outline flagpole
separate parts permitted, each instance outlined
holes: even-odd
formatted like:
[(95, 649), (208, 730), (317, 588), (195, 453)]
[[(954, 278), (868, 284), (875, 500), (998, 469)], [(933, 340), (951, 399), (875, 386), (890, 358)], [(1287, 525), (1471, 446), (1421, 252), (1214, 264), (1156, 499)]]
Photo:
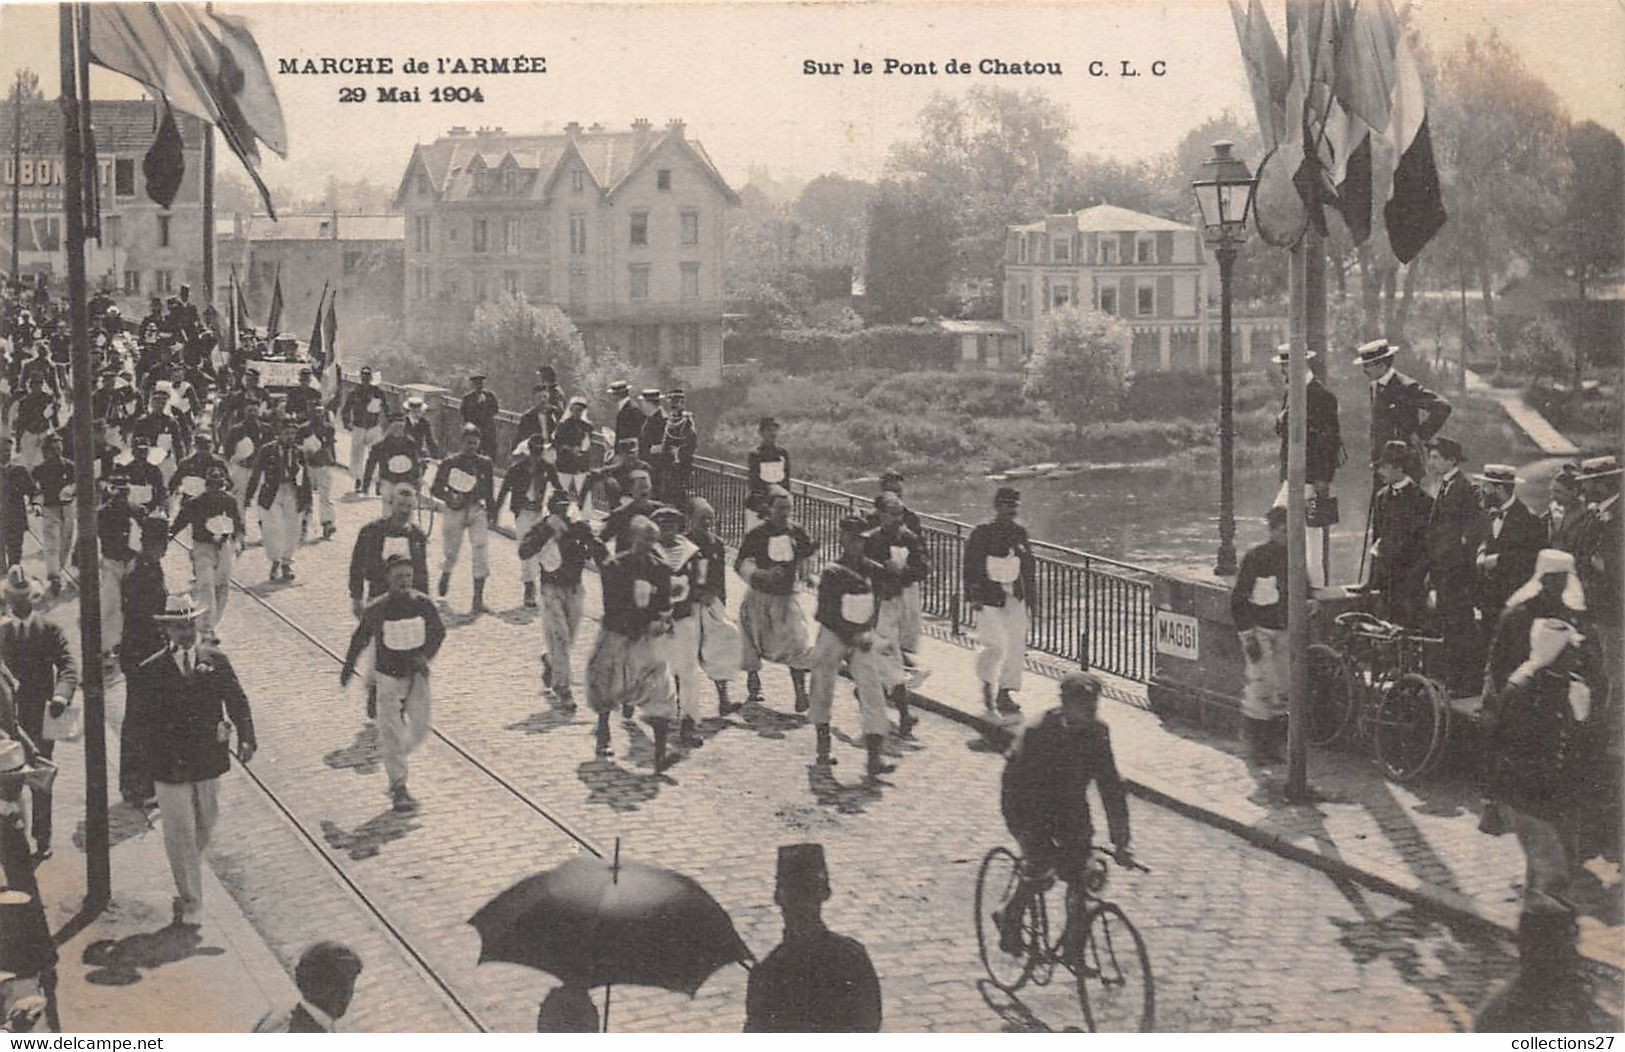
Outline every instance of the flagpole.
[(1301, 294), (1302, 339), (1294, 339), (1289, 350), (1287, 520), (1289, 701), (1288, 770), (1284, 794), (1289, 801), (1304, 802), (1311, 798), (1307, 778), (1307, 752), (1309, 609), (1305, 488), (1306, 475), (1308, 351), (1325, 354), (1325, 245), (1316, 223), (1321, 205), (1317, 181), (1304, 238), (1293, 250), (1292, 291)]
[(20, 224), (20, 182), (22, 95), (22, 70), (18, 69), (13, 95), (13, 159), (11, 205), (11, 238), (10, 273), (13, 281), (20, 280), (20, 250), (19, 246)]
[(89, 106), (88, 77), (81, 98), (75, 54), (74, 3), (59, 3), (59, 36), (62, 110), (64, 126), (64, 204), (68, 276), (74, 416), (72, 425), (78, 529), (77, 564), (80, 595), (81, 688), (84, 698), (85, 786), (86, 908), (97, 909), (109, 903), (111, 887), (106, 738), (101, 626), (96, 487), (92, 433), (91, 355), (88, 333), (85, 251), (83, 144), (80, 133), (79, 106)]
[(204, 122), (202, 187), (203, 231), (202, 260), (204, 302), (212, 308), (215, 302), (215, 196), (214, 192), (215, 172), (215, 156), (214, 129), (212, 125)]

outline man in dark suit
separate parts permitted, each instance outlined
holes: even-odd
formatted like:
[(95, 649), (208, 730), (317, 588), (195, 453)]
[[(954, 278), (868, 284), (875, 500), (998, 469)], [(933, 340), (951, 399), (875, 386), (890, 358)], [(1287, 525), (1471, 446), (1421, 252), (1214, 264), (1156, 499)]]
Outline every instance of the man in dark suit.
[(638, 458), (651, 465), (656, 479), (660, 477), (669, 459), (664, 453), (664, 441), (667, 423), (667, 416), (661, 407), (661, 392), (653, 387), (642, 390), (639, 404), (644, 420), (639, 433)]
[(166, 850), (177, 889), (173, 919), (176, 926), (197, 927), (202, 923), (203, 858), (218, 815), (218, 780), (230, 767), (230, 738), (235, 727), (239, 762), (248, 763), (255, 752), (256, 740), (249, 702), (225, 653), (198, 641), (197, 621), (201, 612), (188, 593), (172, 595), (158, 620), (168, 636), (168, 644), (131, 670), (130, 687), (141, 690), (146, 698), (145, 748), (156, 785)]
[(1426, 535), (1433, 501), (1405, 471), (1411, 455), (1404, 442), (1394, 439), (1386, 444), (1375, 463), (1382, 486), (1376, 493), (1372, 518), (1371, 575), (1367, 585), (1378, 592), (1378, 612), (1386, 619), (1416, 632), (1426, 629), (1427, 601), (1427, 556)]
[(1488, 463), (1474, 478), (1480, 485), (1481, 500), (1488, 518), (1476, 559), (1479, 576), (1478, 608), (1486, 645), (1497, 624), (1508, 597), (1530, 578), (1538, 552), (1547, 545), (1544, 526), (1515, 494), (1518, 479), (1513, 466)]
[(608, 394), (617, 401), (614, 427), (615, 433), (615, 452), (624, 449), (623, 443), (630, 441), (635, 442), (641, 435), (645, 419), (644, 414), (630, 394), (629, 384), (625, 381), (615, 381), (608, 389)]
[(1578, 541), (1578, 524), (1584, 519), (1585, 503), (1582, 496), (1578, 464), (1564, 463), (1557, 469), (1549, 483), (1548, 505), (1539, 518), (1546, 531), (1546, 547), (1575, 553)]
[(1459, 468), (1465, 453), (1454, 439), (1436, 437), (1428, 444), (1427, 469), (1439, 481), (1426, 533), (1429, 564), (1429, 583), (1434, 594), (1435, 628), (1443, 638), (1442, 675), (1446, 688), (1454, 694), (1475, 694), (1480, 683), (1482, 643), (1475, 620), (1476, 578), (1475, 565), (1478, 542), (1484, 531), (1483, 517), (1471, 482)]
[[(1312, 372), (1307, 374), (1307, 412), (1306, 482), (1313, 487), (1317, 497), (1323, 498), (1329, 495), (1331, 483), (1342, 458), (1338, 402), (1336, 397)], [(1280, 439), (1279, 475), (1282, 482), (1286, 480), (1289, 437), (1287, 405), (1288, 398), (1285, 392), (1276, 423), (1276, 432)], [(1282, 368), (1283, 383), (1286, 379), (1290, 344), (1280, 344), (1272, 361)], [(1316, 352), (1308, 351), (1308, 359), (1314, 359)]]
[(465, 425), (474, 425), (480, 437), (482, 451), (494, 460), (498, 455), (496, 441), (496, 423), (499, 406), (495, 395), (485, 389), (486, 375), (477, 373), (470, 376), (470, 381), (473, 389), (461, 400), (460, 413)]
[(1385, 340), (1372, 340), (1357, 349), (1356, 360), (1371, 382), (1370, 440), (1372, 451), (1380, 451), (1388, 441), (1394, 439), (1405, 441), (1414, 454), (1408, 470), (1413, 477), (1421, 479), (1420, 460), (1423, 446), (1433, 438), (1448, 419), (1452, 410), (1450, 403), (1415, 380), (1395, 370), (1393, 363), (1398, 347)]
[(1606, 709), (1609, 719), (1618, 719), (1621, 696), (1622, 643), (1625, 639), (1622, 622), (1622, 593), (1625, 589), (1625, 570), (1621, 567), (1622, 523), (1619, 505), (1621, 469), (1615, 456), (1599, 456), (1582, 461), (1579, 476), (1588, 504), (1579, 532), (1575, 555), (1589, 610), (1602, 641), (1605, 663), (1611, 681)]
[[(38, 583), (29, 577), (21, 565), (12, 566), (5, 583), (5, 600), (10, 616), (0, 627), (0, 658), (16, 680), (14, 696), (20, 726), (41, 756), (51, 759), (55, 742), (44, 732), (47, 708), (53, 718), (61, 717), (72, 700), (78, 684), (77, 670), (64, 630), (38, 612), (34, 605), (40, 594)], [(34, 859), (38, 862), (51, 857), (52, 821), (51, 794), (32, 789), (32, 831), (35, 843)]]

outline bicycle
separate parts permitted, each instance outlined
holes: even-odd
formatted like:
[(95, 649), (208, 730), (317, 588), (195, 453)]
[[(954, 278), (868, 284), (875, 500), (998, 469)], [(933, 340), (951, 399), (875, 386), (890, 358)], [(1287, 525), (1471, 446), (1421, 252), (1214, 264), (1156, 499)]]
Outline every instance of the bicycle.
[[(1023, 953), (1008, 955), (1000, 946), (1001, 932), (991, 913), (1008, 903), (1022, 877), (1023, 859), (1003, 845), (989, 851), (980, 866), (975, 895), (975, 919), (981, 960), (993, 985), (1011, 995), (1030, 981), (1041, 987), (1052, 981), (1057, 964), (1073, 974), (1086, 1026), (1093, 1032), (1148, 1032), (1154, 1027), (1154, 988), (1151, 965), (1143, 938), (1118, 905), (1099, 896), (1107, 879), (1105, 850), (1095, 846), (1080, 875), (1064, 885), (1061, 904), (1065, 919), (1052, 940), (1049, 898), (1058, 880), (1050, 873), (1032, 896), (1019, 921)], [(1118, 864), (1147, 873), (1151, 870), (1137, 862)]]
[(1390, 778), (1402, 782), (1413, 781), (1436, 767), (1443, 755), (1450, 724), (1451, 707), (1447, 691), (1423, 670), (1424, 648), (1441, 643), (1438, 638), (1422, 636), (1363, 611), (1352, 611), (1336, 616), (1335, 623), (1345, 636), (1344, 648), (1318, 642), (1308, 647), (1309, 697), (1308, 741), (1322, 748), (1348, 736), (1369, 743), (1374, 757)]

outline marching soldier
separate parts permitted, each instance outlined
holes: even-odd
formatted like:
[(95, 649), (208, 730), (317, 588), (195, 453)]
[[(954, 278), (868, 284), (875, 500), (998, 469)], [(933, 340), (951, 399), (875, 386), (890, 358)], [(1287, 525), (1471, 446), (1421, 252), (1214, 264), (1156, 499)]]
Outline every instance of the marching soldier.
[(1016, 521), (1020, 505), (1020, 493), (1011, 487), (999, 487), (994, 497), (994, 519), (973, 529), (964, 549), (963, 575), (969, 608), (978, 612), (978, 631), (984, 646), (977, 663), (977, 675), (982, 684), (984, 708), (991, 719), (1008, 720), (1019, 716), (1020, 708), (1011, 695), (1021, 688), (1028, 626), (1036, 604), (1035, 563), (1026, 529)]
[(160, 492), (167, 492), (167, 482), (175, 471), (176, 459), (185, 451), (185, 433), (180, 423), (169, 409), (170, 394), (164, 389), (155, 387), (150, 397), (150, 407), (148, 412), (130, 423), (129, 430), (132, 449), (142, 443), (161, 453), (155, 457), (161, 476)]
[(416, 489), (420, 482), (423, 469), (422, 450), (418, 440), (406, 435), (406, 417), (401, 411), (390, 411), (387, 420), (387, 432), (370, 448), (357, 493), (365, 493), (374, 489), (374, 474), (376, 470), (379, 490), (385, 489), (401, 482), (408, 482)]
[(696, 611), (698, 634), (698, 666), (713, 683), (716, 690), (720, 715), (725, 717), (739, 710), (743, 706), (729, 701), (728, 684), (739, 673), (741, 641), (739, 627), (727, 614), (726, 591), (728, 569), (726, 549), (722, 539), (713, 532), (716, 514), (710, 503), (698, 497), (691, 500), (689, 532), (685, 536), (697, 549), (691, 581), (692, 600)]
[[(108, 659), (118, 650), (122, 627), (122, 598), (124, 577), (141, 546), (141, 521), (145, 514), (128, 502), (128, 477), (124, 469), (115, 467), (106, 479), (106, 497), (98, 510), (100, 613), (102, 627), (103, 659)], [(9, 440), (0, 440), (1, 448)]]
[(1573, 463), (1564, 463), (1555, 472), (1549, 484), (1548, 505), (1540, 518), (1546, 533), (1546, 547), (1574, 553), (1577, 543), (1577, 526), (1584, 518), (1585, 503), (1580, 491), (1579, 466)]
[(859, 516), (847, 516), (840, 521), (840, 557), (823, 569), (819, 581), (816, 619), (820, 627), (812, 656), (812, 680), (809, 718), (816, 730), (816, 764), (832, 766), (830, 725), (836, 681), (843, 666), (848, 670), (855, 687), (867, 757), (866, 773), (871, 780), (896, 769), (885, 761), (882, 748), (890, 727), (885, 706), (885, 690), (876, 648), (883, 644), (875, 629), (878, 609), (872, 580), (885, 573), (884, 565), (864, 556), (867, 523)]
[(35, 370), (27, 378), (25, 392), (12, 403), (11, 431), (16, 440), (16, 459), (22, 466), (31, 470), (40, 463), (44, 439), (52, 429), (52, 420), (55, 410), (55, 399), (45, 388), (45, 374)]
[(545, 648), (541, 657), (543, 687), (552, 691), (562, 709), (574, 709), (571, 655), (584, 610), (584, 595), (581, 581), (583, 568), (590, 561), (602, 564), (608, 554), (585, 523), (568, 519), (571, 500), (562, 490), (554, 489), (548, 496), (548, 514), (519, 536), (519, 557), (528, 565), (535, 565), (539, 584), (538, 592)]
[[(1316, 498), (1325, 499), (1330, 493), (1330, 487), (1343, 455), (1337, 398), (1312, 372), (1308, 372), (1306, 385), (1307, 423), (1305, 483), (1313, 487)], [(1290, 433), (1287, 408), (1288, 396), (1283, 392), (1282, 407), (1277, 415), (1275, 430), (1280, 439), (1279, 474), (1284, 487), (1287, 475), (1288, 438)], [(1290, 354), (1290, 342), (1278, 346), (1273, 362), (1281, 367), (1283, 383), (1287, 377)], [(1308, 351), (1306, 360), (1315, 359), (1316, 352)], [(1280, 503), (1285, 504), (1283, 487)]]
[(332, 492), (337, 465), (336, 450), (336, 433), (319, 399), (308, 406), (304, 415), (305, 423), (300, 443), (305, 455), (313, 493), (312, 507), (307, 510), (302, 536), (312, 511), (318, 515), (323, 541), (332, 538), (337, 531)]
[(168, 645), (152, 654), (131, 672), (130, 689), (143, 695), (146, 725), (142, 737), (154, 777), (166, 849), (177, 891), (174, 907), (174, 923), (196, 929), (202, 921), (203, 860), (218, 814), (218, 780), (230, 767), (230, 738), (234, 728), (238, 739), (237, 759), (246, 765), (257, 748), (250, 704), (225, 653), (199, 641), (196, 623), (199, 612), (188, 595), (172, 596), (159, 619), (168, 637)]
[(1376, 494), (1372, 519), (1371, 571), (1368, 586), (1378, 592), (1378, 611), (1383, 618), (1419, 633), (1427, 627), (1427, 528), (1433, 501), (1407, 472), (1411, 454), (1408, 446), (1398, 439), (1387, 442), (1375, 463), (1381, 485)]
[(763, 416), (758, 423), (759, 445), (747, 455), (748, 491), (745, 506), (746, 533), (766, 518), (769, 503), (768, 492), (773, 486), (789, 490), (791, 477), (791, 464), (788, 452), (777, 444), (781, 426), (775, 418)]
[(600, 539), (615, 551), (625, 550), (627, 544), (627, 531), (632, 520), (640, 516), (650, 516), (659, 505), (651, 496), (653, 485), (649, 466), (634, 460), (624, 468), (624, 475), (630, 488), (630, 496), (607, 515), (599, 531)]
[[(503, 501), (508, 499), (514, 518), (514, 537), (522, 542), (547, 513), (550, 493), (562, 491), (554, 465), (548, 462), (548, 447), (543, 436), (537, 433), (531, 435), (524, 444), (526, 455), (516, 459), (506, 472), (500, 488), (490, 508), (489, 523), (495, 528)], [(521, 574), (524, 590), (523, 607), (536, 608), (537, 565), (534, 557), (527, 558), (521, 555)]]
[(700, 622), (695, 583), (703, 557), (698, 546), (681, 534), (688, 517), (676, 507), (662, 506), (655, 511), (653, 519), (659, 530), (659, 540), (654, 550), (671, 574), (672, 606), (671, 611), (672, 631), (663, 637), (667, 663), (676, 680), (678, 705), (681, 716), (679, 727), (679, 742), (686, 747), (702, 745), (697, 733), (699, 704), (700, 664)]
[(251, 505), (248, 492), (248, 484), (261, 449), (275, 442), (275, 433), (270, 422), (269, 403), (254, 403), (226, 434), (224, 452), (229, 459), (228, 471), (233, 491), (246, 518)]
[(427, 408), (425, 400), (420, 396), (414, 395), (405, 400), (404, 406), (405, 416), (403, 433), (414, 442), (417, 448), (416, 458), (420, 464), (431, 459), (439, 460), (441, 454), (435, 437), (431, 421), (427, 419), (426, 412)]
[(0, 437), (0, 496), (0, 549), (6, 568), (21, 562), (23, 545), (28, 526), (28, 502), (36, 495), (34, 478), (29, 469), (13, 458), (13, 440), (9, 437)]
[(295, 580), (293, 563), (300, 539), (299, 525), (311, 503), (312, 489), (304, 452), (297, 446), (298, 423), (291, 419), (277, 421), (277, 442), (260, 450), (247, 486), (247, 499), (252, 500), (257, 496), (265, 554), (269, 564), (269, 580)]
[(578, 395), (570, 399), (565, 415), (558, 423), (552, 435), (552, 443), (557, 455), (556, 466), (560, 484), (581, 504), (586, 494), (585, 481), (590, 468), (589, 459), (593, 426), (586, 416), (587, 401), (585, 397)]
[(352, 637), (340, 676), (340, 686), (348, 686), (362, 652), (373, 643), (372, 690), (392, 808), (399, 813), (413, 813), (419, 806), (407, 787), (407, 756), (426, 738), (431, 726), (430, 666), (445, 639), (446, 630), (432, 599), (411, 587), (414, 575), (411, 556), (396, 551), (384, 560), (389, 591), (365, 606)]
[(1281, 760), (1281, 746), (1285, 741), (1288, 701), (1288, 655), (1286, 634), (1287, 508), (1278, 505), (1270, 508), (1266, 516), (1269, 539), (1244, 553), (1230, 600), (1232, 619), (1242, 643), (1245, 672), (1242, 712), (1249, 759), (1259, 764)]
[(124, 468), (128, 481), (128, 496), (131, 504), (144, 512), (159, 511), (167, 502), (167, 487), (161, 469), (154, 464), (155, 457), (161, 456), (161, 451), (155, 451), (150, 445), (148, 436), (138, 431), (132, 434), (130, 451), (117, 459), (125, 461)]
[(349, 429), (351, 442), (350, 461), (350, 472), (355, 482), (355, 493), (363, 493), (363, 469), (368, 465), (370, 449), (382, 438), (381, 423), (387, 408), (387, 400), (383, 391), (373, 381), (371, 367), (361, 367), (359, 374), (359, 382), (348, 391), (341, 408), (341, 423)]
[(465, 533), (468, 537), (472, 553), (473, 577), (472, 611), (477, 614), (485, 610), (484, 592), (488, 570), (487, 552), (488, 548), (487, 520), (489, 513), (497, 507), (493, 492), (493, 471), (491, 459), (480, 452), (483, 440), (480, 430), (474, 423), (466, 423), (463, 429), (462, 452), (440, 463), (430, 494), (444, 503), (447, 509), (443, 531), (443, 567), (436, 592), (441, 598), (447, 595)]
[(670, 572), (653, 551), (659, 531), (647, 517), (637, 516), (628, 527), (629, 548), (604, 561), (601, 569), (604, 615), (587, 667), (587, 701), (596, 714), (596, 755), (607, 756), (611, 750), (609, 719), (617, 705), (628, 720), (634, 707), (641, 708), (654, 733), (654, 766), (656, 775), (664, 771), (671, 723), (677, 714), (675, 697), (660, 638), (670, 631), (671, 589)]
[(875, 633), (882, 643), (877, 652), (888, 699), (899, 709), (899, 734), (907, 738), (916, 722), (909, 709), (909, 655), (917, 650), (919, 637), (919, 611), (910, 609), (910, 588), (914, 589), (912, 600), (919, 601), (919, 586), (931, 569), (922, 538), (904, 526), (904, 504), (897, 494), (884, 491), (875, 498), (875, 510), (880, 522), (866, 533), (864, 554), (881, 569), (871, 578), (878, 605)]
[(1436, 436), (1428, 445), (1428, 471), (1439, 480), (1427, 530), (1429, 581), (1435, 597), (1436, 627), (1443, 638), (1442, 657), (1445, 664), (1445, 686), (1457, 696), (1474, 692), (1482, 666), (1482, 643), (1475, 622), (1475, 563), (1478, 542), (1484, 526), (1471, 482), (1459, 469), (1465, 453), (1455, 440)]
[(308, 419), (312, 408), (320, 408), (322, 399), (321, 392), (314, 382), (312, 371), (309, 367), (299, 367), (296, 385), (288, 393), (284, 410), (295, 419), (303, 420)]
[(656, 496), (679, 509), (686, 505), (691, 480), (693, 458), (697, 448), (698, 436), (693, 416), (685, 410), (686, 392), (681, 388), (675, 388), (666, 394), (668, 407), (663, 435), (660, 441), (659, 454), (663, 459), (657, 467), (657, 477), (660, 481)]
[(1453, 408), (1448, 401), (1394, 368), (1397, 346), (1382, 339), (1367, 342), (1357, 349), (1356, 360), (1371, 383), (1370, 449), (1379, 451), (1391, 439), (1404, 440), (1414, 456), (1407, 470), (1415, 478), (1421, 478), (1420, 462), (1423, 448), (1445, 424)]
[(878, 1032), (883, 1018), (880, 984), (866, 949), (857, 940), (831, 932), (825, 925), (820, 910), (831, 894), (822, 845), (808, 843), (780, 846), (774, 899), (784, 913), (784, 939), (778, 946), (751, 971), (746, 991), (746, 1032)]
[(406, 554), (413, 569), (411, 589), (426, 593), (428, 589), (427, 536), (411, 519), (417, 503), (417, 491), (408, 483), (396, 483), (385, 488), (382, 516), (360, 528), (353, 546), (348, 575), (348, 585), (353, 615), (359, 618), (365, 603), (381, 596), (388, 590), (386, 558), (395, 554)]
[(749, 587), (738, 613), (742, 640), (742, 667), (747, 673), (747, 702), (760, 703), (763, 699), (760, 675), (763, 659), (788, 665), (795, 696), (795, 712), (807, 712), (810, 706), (806, 680), (814, 657), (808, 642), (805, 616), (794, 594), (807, 562), (819, 545), (799, 524), (791, 521), (791, 497), (787, 491), (777, 488), (768, 492), (768, 519), (744, 535), (733, 567)]
[(1545, 532), (1541, 523), (1515, 495), (1518, 479), (1511, 465), (1486, 464), (1482, 473), (1472, 476), (1480, 485), (1481, 502), (1488, 517), (1488, 525), (1479, 545), (1476, 563), (1479, 574), (1478, 605), (1481, 629), (1487, 645), (1509, 596), (1530, 578), (1538, 552), (1546, 546)]
[(199, 610), (199, 632), (206, 641), (218, 641), (217, 630), (229, 599), (233, 560), (244, 549), (245, 529), (238, 503), (228, 492), (229, 479), (223, 466), (211, 465), (205, 477), (205, 491), (184, 505), (171, 526), (171, 539), (189, 526), (191, 530), (191, 562), (194, 578), (194, 594)]
[(43, 447), (43, 461), (33, 471), (34, 487), (41, 506), (41, 541), (49, 590), (53, 596), (61, 593), (63, 568), (72, 562), (76, 534), (75, 505), (75, 469), (71, 462), (62, 457), (62, 438), (54, 433), (46, 437)]
[(496, 420), (499, 406), (496, 397), (483, 387), (487, 378), (484, 374), (474, 374), (469, 377), (473, 388), (461, 401), (460, 412), (465, 428), (471, 424), (480, 438), (482, 449), (494, 459), (496, 451)]
[(213, 452), (213, 437), (206, 431), (199, 430), (194, 436), (193, 441), (195, 452), (177, 464), (175, 475), (170, 479), (169, 494), (171, 498), (179, 495), (179, 508), (183, 509), (191, 501), (202, 495), (207, 489), (206, 482), (209, 471), (217, 466), (227, 478), (229, 487), (229, 466), (226, 460)]
[(235, 443), (229, 439), (233, 430), (248, 422), (258, 421), (264, 407), (269, 402), (269, 393), (260, 387), (260, 375), (258, 369), (251, 366), (243, 372), (240, 387), (225, 396), (221, 403), (218, 418), (218, 429), (228, 453), (235, 449)]
[(120, 743), (120, 793), (131, 806), (146, 808), (155, 802), (154, 776), (156, 769), (151, 735), (151, 690), (136, 670), (151, 656), (164, 651), (166, 638), (159, 617), (165, 613), (169, 598), (161, 561), (169, 543), (168, 521), (157, 515), (138, 522), (139, 551), (121, 583), (121, 638), (118, 646), (120, 666), (127, 676), (126, 703)]

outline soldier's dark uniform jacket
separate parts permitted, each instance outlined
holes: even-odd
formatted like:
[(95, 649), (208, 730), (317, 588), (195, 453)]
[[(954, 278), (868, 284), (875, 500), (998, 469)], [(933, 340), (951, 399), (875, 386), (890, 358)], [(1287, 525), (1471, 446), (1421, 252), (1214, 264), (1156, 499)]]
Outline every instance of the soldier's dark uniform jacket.
[(398, 525), (386, 517), (364, 525), (358, 532), (352, 552), (348, 576), (350, 597), (356, 601), (383, 595), (388, 589), (384, 560), (388, 555), (398, 551), (410, 557), (413, 569), (413, 590), (424, 592), (428, 590), (427, 535), (412, 522)]
[[(873, 578), (876, 595), (880, 600), (896, 599), (907, 586), (921, 582), (930, 574), (929, 558), (921, 538), (905, 526), (900, 525), (895, 531), (888, 531), (881, 525), (867, 532), (864, 537), (864, 554), (879, 567)], [(898, 549), (903, 551), (902, 568), (896, 570), (894, 559)]]
[(1372, 533), (1377, 552), (1372, 567), (1370, 584), (1380, 592), (1379, 607), (1384, 617), (1404, 627), (1416, 630), (1423, 629), (1426, 617), (1428, 570), (1426, 536), (1432, 501), (1415, 480), (1406, 475), (1399, 483), (1378, 489), (1372, 517)]
[(1020, 576), (1011, 584), (1014, 598), (1031, 606), (1036, 604), (1035, 563), (1026, 529), (1018, 523), (1005, 523), (995, 520), (975, 527), (966, 543), (963, 559), (963, 574), (966, 599), (988, 606), (1002, 607), (1005, 603), (1005, 590), (987, 575), (987, 558), (1004, 558), (1014, 555), (1020, 560)]
[(365, 383), (358, 383), (348, 391), (341, 407), (341, 422), (352, 428), (371, 428), (378, 425), (388, 407), (386, 395), (380, 387), (370, 381)]
[(589, 560), (601, 563), (608, 558), (608, 550), (593, 537), (590, 527), (584, 522), (567, 523), (563, 530), (556, 530), (549, 520), (545, 519), (527, 531), (519, 546), (520, 559), (529, 559), (539, 554), (549, 541), (554, 541), (558, 548), (561, 562), (557, 569), (549, 570), (544, 566), (538, 566), (539, 580), (544, 584), (550, 584), (573, 589), (579, 586), (584, 567)]
[(789, 936), (752, 969), (747, 983), (745, 1032), (795, 1033), (818, 1032), (878, 1032), (883, 1017), (879, 981), (865, 947), (856, 940), (821, 928)]
[(397, 435), (389, 434), (370, 448), (363, 476), (363, 489), (371, 489), (375, 471), (380, 482), (385, 485), (401, 482), (408, 482), (416, 485), (420, 476), (420, 450), (417, 441), (405, 434)]

